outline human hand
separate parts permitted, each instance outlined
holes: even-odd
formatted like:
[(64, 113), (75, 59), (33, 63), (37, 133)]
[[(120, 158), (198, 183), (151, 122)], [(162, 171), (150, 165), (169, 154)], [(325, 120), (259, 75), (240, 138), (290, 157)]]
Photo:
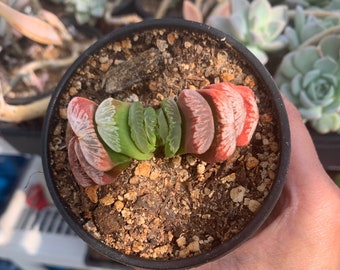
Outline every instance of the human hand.
[(286, 183), (280, 198), (266, 225), (252, 238), (232, 252), (220, 259), (197, 268), (195, 270), (216, 270), (220, 269), (245, 270), (249, 269), (254, 270), (259, 269), (263, 270), (272, 269), (281, 270), (302, 269), (315, 270), (319, 269), (336, 270), (340, 269), (340, 258), (339, 254), (340, 248), (340, 190), (329, 177), (323, 168), (319, 160), (309, 133), (302, 121), (299, 113), (293, 105), (285, 99), (291, 131), (291, 159)]

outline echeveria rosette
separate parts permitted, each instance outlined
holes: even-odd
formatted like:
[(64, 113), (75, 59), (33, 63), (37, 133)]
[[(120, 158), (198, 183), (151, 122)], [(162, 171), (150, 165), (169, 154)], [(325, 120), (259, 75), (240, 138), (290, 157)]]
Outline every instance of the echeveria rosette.
[(340, 56), (339, 52), (340, 44), (340, 36), (332, 35), (323, 38), (317, 46), (311, 46), (305, 47), (287, 54), (283, 59), (278, 69), (275, 79), (279, 87), (286, 97), (292, 101), (298, 109), (303, 119), (309, 122), (319, 133), (340, 132)]
[(230, 3), (231, 12), (230, 16), (213, 16), (208, 19), (207, 23), (220, 30), (233, 36), (245, 45), (251, 51), (257, 56), (262, 63), (266, 63), (268, 59), (266, 52), (273, 52), (284, 48), (287, 45), (286, 38), (281, 34), (288, 22), (288, 6), (280, 5), (272, 7), (268, 1), (269, 0), (255, 0), (250, 3), (245, 0), (231, 0)]

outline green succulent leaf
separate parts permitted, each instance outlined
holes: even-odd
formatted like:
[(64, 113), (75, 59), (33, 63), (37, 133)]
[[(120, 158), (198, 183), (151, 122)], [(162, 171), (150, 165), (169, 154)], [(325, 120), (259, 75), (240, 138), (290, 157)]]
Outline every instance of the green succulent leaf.
[(119, 133), (119, 129), (117, 121), (117, 106), (111, 104), (111, 99), (106, 99), (99, 105), (96, 111), (95, 116), (95, 120), (97, 127), (98, 132), (101, 137), (108, 146), (115, 152), (120, 153), (121, 151), (121, 146)]
[(169, 128), (168, 123), (163, 110), (161, 107), (158, 111), (157, 109), (157, 120), (156, 133), (158, 141), (157, 145), (165, 145), (167, 136), (168, 136), (169, 130)]
[(325, 28), (321, 23), (321, 22), (313, 17), (311, 17), (307, 22), (305, 26), (301, 29), (300, 36), (300, 43), (302, 43), (306, 41), (319, 33), (320, 33), (325, 30)]
[(286, 83), (278, 84), (280, 85), (280, 89), (281, 91), (285, 96), (286, 97), (295, 105), (298, 105), (299, 101), (298, 102), (298, 98), (297, 96), (292, 94), (290, 86), (290, 83), (288, 82), (284, 82)]
[(321, 51), (324, 56), (328, 56), (333, 59), (339, 63), (340, 59), (340, 55), (339, 51), (340, 45), (340, 35), (329, 35), (320, 41), (319, 48), (320, 46)]
[(308, 96), (306, 92), (302, 91), (299, 96), (300, 103), (303, 107), (308, 109), (313, 108), (317, 105), (313, 102), (315, 100), (311, 100), (310, 96), (309, 95)]
[(106, 151), (110, 157), (113, 162), (118, 166), (118, 165), (122, 165), (123, 167), (128, 166), (131, 164), (132, 158), (123, 154), (119, 153), (118, 153), (114, 151), (104, 143), (104, 146)]
[(322, 108), (319, 106), (315, 106), (311, 108), (299, 108), (299, 111), (301, 115), (304, 119), (305, 120), (320, 119), (322, 115)]
[(143, 105), (139, 102), (133, 102), (130, 107), (129, 112), (128, 123), (130, 128), (131, 136), (132, 139), (139, 150), (144, 153), (148, 153), (152, 152), (149, 146), (149, 143), (147, 137), (146, 131), (144, 125), (144, 109)]
[(144, 122), (145, 130), (149, 144), (151, 147), (151, 151), (154, 151), (156, 147), (157, 136), (156, 136), (157, 116), (155, 109), (154, 109), (151, 107), (147, 107), (144, 111)]
[(339, 69), (339, 65), (335, 60), (328, 56), (327, 56), (325, 57), (324, 57), (315, 61), (314, 67), (319, 70), (323, 73), (327, 73), (332, 74), (336, 73)]
[(144, 153), (139, 150), (133, 141), (130, 134), (130, 128), (128, 124), (129, 119), (129, 115), (130, 103), (124, 102), (111, 98), (107, 98), (99, 105), (95, 114), (95, 121), (97, 126), (97, 130), (102, 140), (115, 152), (120, 153), (129, 157), (139, 160), (146, 160), (152, 158), (152, 153)]
[(278, 74), (282, 75), (283, 76), (288, 79), (290, 79), (294, 77), (295, 75), (299, 73), (299, 71), (295, 66), (293, 60), (293, 59), (295, 56), (295, 54), (293, 53), (288, 53), (283, 59), (279, 68)]
[(268, 1), (264, 0), (255, 0), (257, 1), (252, 1), (251, 5), (250, 3), (248, 18), (249, 18), (249, 23), (251, 23), (254, 28), (259, 29), (264, 28), (268, 22), (269, 21), (268, 19), (270, 15), (271, 9), (270, 3)]
[(313, 46), (310, 46), (302, 50), (298, 52), (300, 53), (294, 54), (293, 60), (293, 64), (298, 71), (304, 74), (313, 68), (314, 62), (319, 59), (320, 55), (317, 48)]
[(324, 114), (318, 119), (311, 122), (311, 124), (315, 130), (317, 130), (319, 133), (324, 134), (331, 132), (340, 132), (340, 117), (339, 113), (332, 113), (330, 114)]
[(234, 15), (230, 16), (230, 19), (226, 21), (225, 26), (227, 26), (227, 28), (225, 29), (219, 29), (228, 33), (229, 33), (234, 36), (238, 39), (245, 42), (246, 44), (248, 41), (248, 25), (246, 19), (245, 21), (245, 17), (240, 14), (232, 14)]
[(321, 71), (317, 69), (313, 69), (315, 70), (312, 70), (306, 73), (306, 74), (302, 79), (302, 75), (300, 73), (302, 80), (302, 85), (300, 85), (304, 88), (305, 88), (320, 76), (321, 72)]
[(285, 29), (284, 34), (286, 37), (288, 41), (288, 46), (290, 50), (292, 50), (296, 48), (300, 45), (300, 39), (296, 31), (291, 27), (287, 26)]
[(164, 149), (166, 158), (167, 157), (171, 157), (175, 155), (179, 149), (181, 144), (182, 130), (182, 120), (180, 112), (177, 104), (174, 99), (170, 98), (169, 98), (162, 100), (162, 108), (164, 111), (165, 116), (169, 127), (169, 131), (165, 141), (165, 147)]
[(291, 90), (292, 94), (296, 96), (299, 95), (302, 89), (302, 85), (303, 77), (301, 74), (297, 74), (292, 80), (291, 85)]

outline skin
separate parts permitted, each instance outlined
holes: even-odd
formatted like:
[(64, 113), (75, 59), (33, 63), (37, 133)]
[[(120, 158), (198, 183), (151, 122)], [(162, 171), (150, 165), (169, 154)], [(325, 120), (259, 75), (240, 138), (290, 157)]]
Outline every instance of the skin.
[(220, 259), (194, 269), (197, 270), (249, 270), (255, 270), (260, 269), (293, 270), (321, 270), (325, 269), (332, 270), (340, 269), (340, 258), (339, 254), (340, 246), (340, 190), (329, 177), (323, 168), (317, 156), (313, 143), (307, 130), (300, 117), (299, 113), (293, 105), (285, 99), (290, 124), (292, 144), (291, 160), (285, 187), (277, 205), (266, 224), (255, 236), (232, 252)]

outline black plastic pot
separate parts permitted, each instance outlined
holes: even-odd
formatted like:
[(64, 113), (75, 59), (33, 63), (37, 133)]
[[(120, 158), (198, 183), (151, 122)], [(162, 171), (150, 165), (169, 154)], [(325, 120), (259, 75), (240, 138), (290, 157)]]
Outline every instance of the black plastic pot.
[[(95, 250), (115, 261), (132, 266), (154, 269), (180, 269), (194, 267), (216, 259), (228, 253), (240, 245), (255, 233), (264, 222), (274, 207), (281, 193), (284, 184), (290, 156), (290, 134), (287, 115), (285, 108), (277, 87), (268, 71), (264, 67), (244, 46), (231, 37), (221, 32), (202, 24), (175, 19), (165, 19), (161, 20), (148, 20), (138, 24), (128, 26), (117, 30), (113, 32), (101, 39), (85, 51), (68, 70), (60, 82), (51, 100), (45, 120), (43, 131), (43, 165), (46, 181), (52, 197), (57, 207), (65, 219), (74, 231), (90, 246)], [(221, 42), (227, 47), (231, 46), (239, 53), (239, 57), (248, 63), (254, 75), (272, 100), (273, 106), (278, 119), (278, 127), (281, 147), (279, 165), (277, 176), (267, 197), (264, 203), (255, 216), (241, 232), (226, 242), (218, 246), (209, 252), (205, 253), (185, 259), (163, 260), (152, 260), (144, 259), (134, 256), (129, 256), (116, 251), (108, 247), (84, 230), (79, 220), (77, 220), (60, 196), (55, 185), (56, 178), (53, 174), (50, 159), (49, 147), (48, 147), (51, 135), (49, 130), (51, 121), (58, 112), (56, 107), (63, 93), (67, 86), (72, 75), (77, 69), (81, 65), (86, 61), (89, 55), (100, 50), (100, 48), (110, 42), (121, 40), (128, 36), (148, 30), (153, 29), (163, 29), (167, 29), (180, 31), (184, 28), (191, 33), (207, 34), (212, 38)]]

